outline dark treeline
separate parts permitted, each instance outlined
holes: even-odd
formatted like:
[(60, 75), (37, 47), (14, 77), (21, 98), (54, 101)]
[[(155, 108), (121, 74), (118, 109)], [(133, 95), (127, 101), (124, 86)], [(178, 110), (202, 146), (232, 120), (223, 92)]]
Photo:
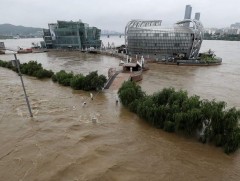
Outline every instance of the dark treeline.
[(214, 100), (211, 101), (207, 100), (200, 100), (200, 96), (188, 96), (188, 92), (181, 90), (177, 91), (173, 88), (166, 88), (152, 95), (147, 95), (142, 91), (140, 86), (133, 82), (129, 81), (123, 83), (122, 87), (119, 89), (118, 94), (121, 101), (124, 106), (128, 107), (130, 111), (137, 113), (142, 118), (155, 127), (160, 128), (168, 132), (177, 132), (192, 136), (196, 136), (204, 143), (208, 142), (224, 148), (225, 153), (230, 153), (236, 151), (240, 145), (240, 130), (239, 125), (240, 115), (240, 111), (235, 108), (226, 109), (226, 103), (222, 101), (218, 102)]
[(74, 75), (71, 71), (71, 73), (68, 73), (63, 70), (59, 71), (61, 72), (58, 72), (52, 76), (52, 80), (55, 82), (57, 82), (62, 85), (67, 86), (71, 86), (73, 89), (78, 90), (83, 90), (87, 91), (94, 90), (101, 90), (104, 86), (104, 85), (107, 81), (106, 77), (103, 75), (98, 75), (97, 71), (90, 72), (89, 74), (85, 76), (81, 74)]
[[(40, 79), (47, 78), (51, 78), (54, 74), (52, 70), (48, 70), (44, 69), (43, 68), (41, 64), (36, 62), (37, 61), (30, 61), (27, 63), (20, 64), (20, 67), (21, 73), (31, 76), (36, 77)], [(8, 62), (0, 60), (0, 66), (3, 67), (10, 69), (16, 72), (17, 72), (17, 68), (13, 66), (11, 62)]]
[[(48, 78), (52, 78), (53, 81), (65, 86), (71, 86), (73, 89), (78, 90), (87, 90), (85, 91), (94, 90), (101, 90), (104, 86), (104, 85), (107, 81), (106, 77), (103, 75), (98, 75), (97, 71), (91, 72), (87, 75), (85, 76), (81, 74), (74, 75), (72, 72), (68, 73), (63, 70), (59, 71), (55, 75), (52, 70), (48, 70), (44, 69), (43, 68), (41, 64), (36, 62), (37, 61), (29, 61), (28, 63), (24, 63), (20, 65), (21, 74), (22, 73), (31, 76), (37, 77), (39, 79)], [(0, 67), (4, 67), (12, 70), (16, 72), (18, 72), (16, 67), (13, 66), (11, 62), (8, 62), (0, 60)]]
[(204, 35), (204, 39), (207, 40), (219, 40), (234, 41), (240, 41), (240, 35), (238, 34), (225, 34), (221, 35), (220, 33), (213, 34), (205, 33)]

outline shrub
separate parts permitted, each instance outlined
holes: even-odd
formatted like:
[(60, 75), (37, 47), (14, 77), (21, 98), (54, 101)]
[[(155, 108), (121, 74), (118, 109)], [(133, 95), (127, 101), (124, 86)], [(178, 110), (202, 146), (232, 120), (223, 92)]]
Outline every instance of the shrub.
[(83, 89), (87, 91), (92, 90), (101, 90), (104, 86), (104, 85), (107, 81), (106, 77), (103, 75), (98, 76), (98, 75), (97, 71), (92, 71), (94, 72), (91, 72), (87, 75), (86, 76), (84, 82), (84, 87)]
[(123, 105), (127, 106), (131, 103), (136, 99), (141, 99), (146, 95), (144, 94), (146, 93), (142, 92), (141, 87), (134, 82), (129, 81), (125, 81), (127, 82), (124, 82), (118, 91), (118, 94), (120, 99), (123, 104)]
[(82, 74), (77, 74), (79, 75), (76, 75), (71, 79), (70, 84), (71, 87), (76, 90), (80, 90), (84, 88), (85, 78)]
[(53, 82), (57, 82), (57, 77), (54, 73), (51, 78)]
[(175, 128), (175, 124), (173, 122), (169, 121), (165, 121), (164, 126), (164, 128), (163, 129), (168, 132), (174, 132)]
[(36, 62), (37, 61), (29, 61), (28, 63), (24, 63), (20, 65), (20, 69), (23, 74), (26, 74), (30, 76), (34, 76), (37, 77), (37, 72), (43, 69), (41, 64)]
[(37, 76), (36, 77), (40, 79), (45, 78), (51, 78), (52, 77), (54, 73), (53, 74), (52, 70), (49, 70), (41, 69), (39, 70), (35, 73), (33, 73)]
[(153, 95), (153, 100), (156, 105), (165, 105), (167, 104), (170, 97), (175, 91), (175, 89), (173, 88), (164, 88), (163, 90), (158, 92), (154, 94)]
[(234, 152), (239, 148), (240, 144), (240, 128), (236, 128), (230, 132), (226, 138), (226, 142), (224, 146), (224, 152), (228, 154)]
[(106, 76), (102, 75), (101, 74), (98, 78), (98, 82), (96, 88), (98, 90), (102, 89), (107, 81), (107, 80)]
[(8, 63), (4, 61), (1, 60), (0, 62), (0, 66), (3, 67), (7, 67), (7, 65)]
[(70, 82), (73, 77), (73, 73), (71, 72), (72, 73), (68, 73), (64, 70), (62, 70), (58, 72), (57, 71), (56, 76), (57, 82), (62, 85), (66, 86), (70, 86)]

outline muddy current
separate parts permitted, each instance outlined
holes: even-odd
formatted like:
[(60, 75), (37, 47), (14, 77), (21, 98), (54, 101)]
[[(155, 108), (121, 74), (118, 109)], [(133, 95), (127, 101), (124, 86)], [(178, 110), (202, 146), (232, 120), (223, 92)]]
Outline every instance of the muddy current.
[[(120, 104), (116, 105), (115, 101), (116, 91), (93, 92), (94, 100), (90, 99), (89, 92), (79, 91), (74, 91), (68, 87), (64, 87), (54, 83), (50, 80), (38, 80), (31, 77), (23, 76), (34, 117), (30, 119), (18, 74), (0, 67), (0, 180), (90, 180), (199, 180), (240, 180), (240, 151), (230, 155), (226, 155), (221, 148), (206, 144), (202, 144), (194, 139), (165, 132), (152, 127), (126, 109)], [(202, 51), (212, 48), (218, 56), (223, 58), (222, 66), (202, 67), (167, 66), (166, 65), (150, 64), (150, 70), (144, 73), (143, 81), (139, 83), (146, 92), (150, 94), (166, 87), (188, 90), (190, 95), (197, 94), (203, 98), (227, 101), (229, 107), (235, 106), (240, 108), (240, 100), (239, 96), (240, 88), (240, 57), (238, 53), (240, 42), (206, 41), (202, 47)], [(106, 74), (109, 67), (118, 67), (119, 60), (115, 58), (97, 55), (92, 55), (70, 52), (48, 52), (48, 53), (17, 55), (21, 62), (36, 60), (43, 64), (44, 68), (56, 71), (63, 69), (77, 73), (85, 74), (96, 69), (101, 74)], [(9, 54), (0, 56), (4, 60), (11, 60), (13, 56)], [(87, 102), (86, 107), (81, 104)], [(96, 123), (92, 122), (93, 117)]]

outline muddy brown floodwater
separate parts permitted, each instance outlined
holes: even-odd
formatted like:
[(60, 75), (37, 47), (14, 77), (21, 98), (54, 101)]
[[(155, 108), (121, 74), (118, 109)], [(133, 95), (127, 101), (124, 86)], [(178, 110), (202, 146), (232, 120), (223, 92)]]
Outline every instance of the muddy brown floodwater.
[[(31, 77), (23, 76), (33, 111), (34, 118), (29, 118), (19, 78), (14, 72), (0, 67), (0, 180), (22, 180), (26, 181), (39, 180), (110, 180), (232, 180), (240, 180), (240, 150), (231, 155), (226, 155), (221, 148), (206, 144), (201, 144), (196, 140), (158, 130), (148, 125), (142, 120), (119, 104), (115, 103), (116, 91), (109, 90), (99, 93), (93, 92), (94, 100), (90, 100), (89, 92), (79, 91), (74, 91), (69, 88), (58, 85), (49, 80), (38, 80)], [(152, 64), (149, 71), (144, 73), (143, 80), (140, 84), (148, 94), (169, 86), (179, 89), (188, 90), (190, 94), (197, 94), (204, 98), (214, 98), (228, 102), (228, 105), (240, 108), (240, 100), (239, 96), (240, 88), (239, 82), (240, 74), (240, 57), (238, 53), (240, 44), (236, 42), (208, 41), (202, 47), (207, 49), (210, 45), (224, 61), (223, 65), (214, 67), (188, 67), (168, 66)], [(42, 63), (45, 68), (50, 68), (56, 71), (63, 69), (70, 71), (87, 73), (93, 69), (103, 72), (111, 66), (118, 66), (119, 60), (112, 57), (50, 52), (42, 54), (19, 55), (19, 59), (23, 62), (33, 58)], [(13, 55), (3, 55), (0, 59), (10, 60)], [(91, 122), (93, 117), (97, 119), (96, 123)], [(86, 106), (81, 105), (85, 100)]]

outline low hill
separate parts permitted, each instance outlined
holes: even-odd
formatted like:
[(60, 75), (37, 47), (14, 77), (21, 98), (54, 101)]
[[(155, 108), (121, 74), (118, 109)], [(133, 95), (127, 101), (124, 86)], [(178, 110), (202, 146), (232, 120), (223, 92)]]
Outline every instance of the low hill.
[(8, 35), (12, 36), (21, 35), (30, 35), (30, 34), (34, 35), (39, 34), (39, 31), (42, 31), (42, 28), (25, 27), (23, 26), (17, 26), (10, 24), (0, 24), (0, 35)]

